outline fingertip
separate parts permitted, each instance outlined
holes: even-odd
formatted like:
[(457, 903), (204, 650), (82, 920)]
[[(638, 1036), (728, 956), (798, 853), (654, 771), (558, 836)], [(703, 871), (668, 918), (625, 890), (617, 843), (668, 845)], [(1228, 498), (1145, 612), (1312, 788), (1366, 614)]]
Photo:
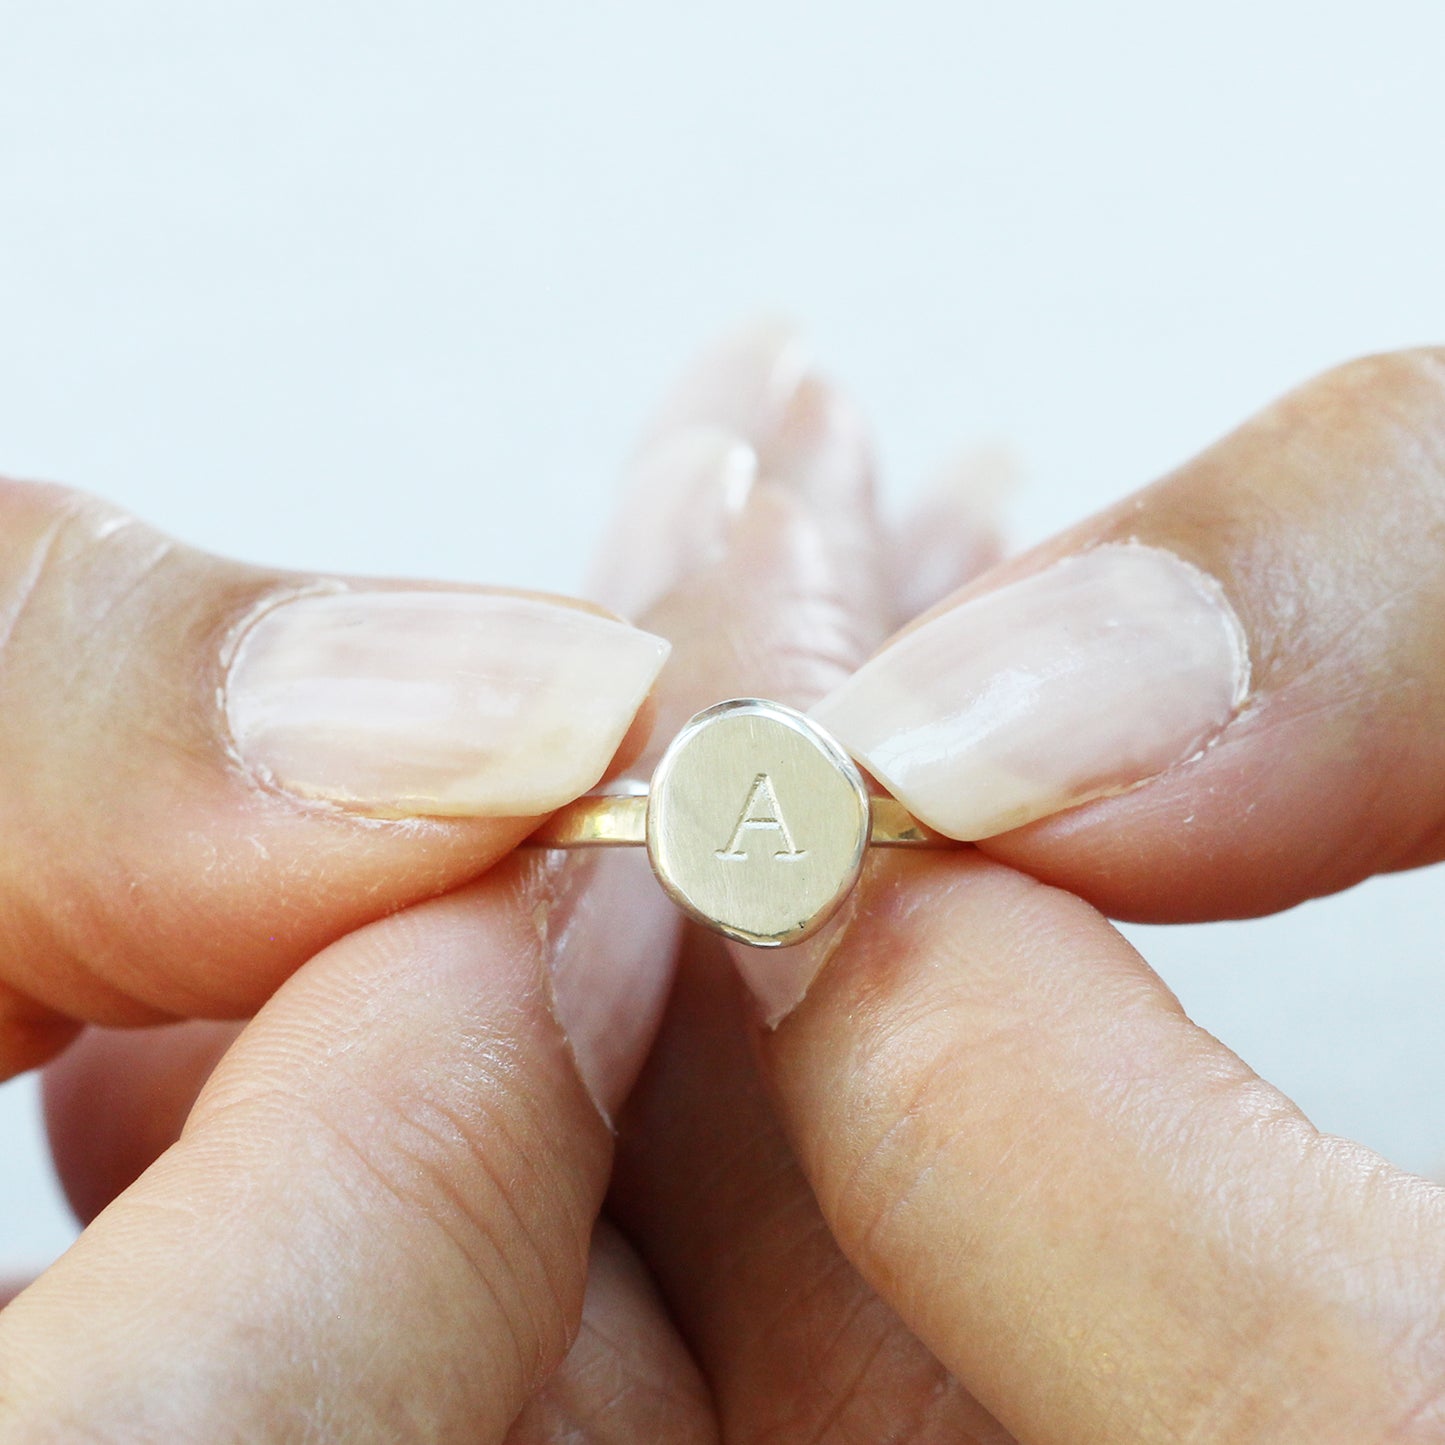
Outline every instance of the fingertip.
[[(0, 907), (7, 919), (5, 982), (62, 1016), (110, 1024), (251, 1013), (305, 959), (348, 930), (479, 875), (523, 837), (536, 816), (584, 792), (640, 748), (668, 644), (586, 604), (484, 589), (273, 573), (185, 548), (102, 502), (59, 488), (7, 482), (0, 490), (0, 666), (5, 685), (6, 831), (18, 842), (0, 876)], [(9, 1028), (0, 1067), (26, 1067), (60, 1048), (64, 1034), (29, 1021)]]
[(611, 781), (628, 775), (629, 771), (643, 753), (654, 733), (659, 713), (659, 701), (655, 688), (645, 698), (617, 749), (601, 781)]
[(1020, 484), (1022, 465), (1013, 450), (1000, 446), (980, 447), (964, 453), (945, 466), (897, 526), (891, 529), (888, 553), (894, 621), (900, 626), (918, 618), (1000, 562), (1006, 551), (1005, 508)]
[(770, 431), (811, 366), (812, 352), (796, 322), (780, 317), (761, 317), (728, 331), (701, 351), (683, 373), (656, 412), (647, 436), (654, 438), (698, 425), (721, 429), (751, 440)]
[(669, 651), (664, 641), (596, 611), (518, 594), (437, 589), (360, 589), (339, 584), (323, 591), (304, 589), (271, 601), (246, 625), (224, 677), (224, 712), (233, 748), (246, 768), (279, 790), (385, 816), (524, 817), (547, 811), (596, 784), (652, 687)]
[(76, 1037), (82, 1026), (77, 1021), (0, 981), (0, 1082), (45, 1064), (63, 1053)]
[(67, 1198), (80, 1223), (87, 1224), (151, 1165), (180, 1135), (186, 1119), (204, 1083), (243, 1025), (232, 1022), (196, 1020), (148, 1028), (126, 1029), (88, 1028), (42, 1075), (43, 1106), (54, 1167)]

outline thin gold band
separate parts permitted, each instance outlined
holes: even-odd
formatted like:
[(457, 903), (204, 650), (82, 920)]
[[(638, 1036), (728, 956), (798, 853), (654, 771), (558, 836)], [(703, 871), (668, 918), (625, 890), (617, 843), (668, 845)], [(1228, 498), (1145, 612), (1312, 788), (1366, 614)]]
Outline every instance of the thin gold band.
[[(563, 807), (525, 841), (529, 845), (560, 849), (646, 845), (647, 794), (586, 796)], [(897, 847), (955, 847), (957, 843), (927, 828), (890, 795), (870, 796), (871, 823), (869, 841), (872, 846)]]

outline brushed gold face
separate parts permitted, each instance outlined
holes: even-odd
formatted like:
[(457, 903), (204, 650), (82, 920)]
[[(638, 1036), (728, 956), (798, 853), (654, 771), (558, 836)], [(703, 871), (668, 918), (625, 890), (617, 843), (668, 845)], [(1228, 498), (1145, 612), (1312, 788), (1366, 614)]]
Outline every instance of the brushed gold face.
[(772, 701), (741, 699), (721, 703), (696, 715), (672, 742), (653, 775), (647, 813), (647, 844), (654, 871), (674, 900), (696, 919), (738, 941), (757, 946), (779, 946), (802, 941), (825, 923), (857, 881), (870, 824), (868, 794), (857, 768), (831, 737), (800, 713)]

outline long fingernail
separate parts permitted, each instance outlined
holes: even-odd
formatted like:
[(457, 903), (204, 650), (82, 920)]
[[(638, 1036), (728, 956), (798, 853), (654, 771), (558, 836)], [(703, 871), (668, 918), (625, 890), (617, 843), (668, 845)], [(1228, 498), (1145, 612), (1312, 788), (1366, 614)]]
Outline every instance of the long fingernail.
[(1170, 552), (1138, 544), (1108, 544), (1077, 554), (941, 614), (892, 643), (814, 709), (813, 715), (914, 813), (940, 832), (961, 839), (981, 839), (1141, 782), (1194, 755), (1225, 727), (1247, 694), (1250, 668), (1244, 631), (1216, 581)]
[(658, 440), (635, 460), (624, 498), (594, 571), (588, 593), (625, 616), (638, 617), (682, 578), (720, 559), (729, 523), (742, 512), (757, 474), (757, 459), (752, 447), (732, 433), (697, 426)]
[[(801, 1004), (816, 979), (845, 940), (857, 911), (855, 888), (836, 915), (825, 924), (821, 931), (803, 942), (783, 948), (766, 951), (729, 941), (727, 950), (744, 983), (754, 998), (760, 1018), (767, 1028), (774, 1029)], [(871, 860), (865, 860), (865, 869), (871, 865)]]
[(301, 593), (267, 609), (247, 625), (235, 647), (225, 682), (224, 706), (236, 752), (251, 772), (284, 791), (389, 815), (530, 816), (551, 810), (597, 784), (641, 707), (669, 651), (667, 642), (619, 622), (559, 603), (502, 594), (415, 590)]
[(782, 415), (811, 364), (808, 347), (795, 327), (777, 320), (752, 323), (721, 339), (697, 358), (659, 408), (649, 432), (651, 440), (695, 427), (721, 430), (758, 444)]
[(599, 555), (588, 592), (625, 615), (639, 616), (686, 577), (722, 559), (728, 526), (742, 512), (758, 472), (758, 450), (783, 428), (807, 371), (808, 354), (795, 329), (770, 321), (743, 328), (709, 348), (688, 369), (659, 410), (624, 478), (622, 499)]
[(543, 853), (530, 862), (537, 890), (532, 914), (542, 929), (550, 973), (553, 1012), (566, 1035), (578, 1073), (599, 1111), (610, 1122), (630, 1091), (657, 1028), (669, 992), (681, 915), (662, 897), (640, 850), (619, 849), (577, 854)]
[[(797, 330), (782, 322), (762, 322), (743, 328), (704, 353), (685, 376), (657, 416), (644, 457), (662, 442), (698, 429), (735, 437), (755, 450), (759, 477), (790, 490), (803, 500), (831, 509), (856, 498), (867, 502), (872, 479), (871, 450), (861, 416), (838, 389), (813, 371), (811, 351)], [(650, 506), (677, 494), (655, 487), (646, 498)]]
[[(681, 649), (677, 681), (663, 705), (669, 723), (674, 707), (686, 707), (676, 721), (726, 696), (764, 695), (804, 709), (835, 687), (882, 637), (871, 626), (878, 613), (876, 594), (880, 579), (870, 501), (872, 455), (855, 412), (828, 383), (811, 377), (797, 390), (756, 459), (756, 476), (741, 506), (727, 515), (712, 541), (711, 568), (686, 568), (665, 613), (655, 614), (660, 626), (682, 627), (678, 638), (692, 644)], [(750, 628), (784, 646), (738, 646)], [(706, 666), (691, 666), (694, 655), (708, 659)]]
[(941, 471), (891, 539), (890, 570), (895, 616), (901, 620), (916, 618), (1002, 560), (1004, 549), (1004, 500), (1017, 489), (1020, 467), (1013, 453), (997, 446), (962, 454)]
[(789, 490), (828, 520), (858, 525), (857, 509), (867, 509), (871, 518), (873, 472), (871, 443), (861, 416), (837, 386), (813, 373), (801, 378), (791, 396), (766, 433), (757, 439), (759, 477)]

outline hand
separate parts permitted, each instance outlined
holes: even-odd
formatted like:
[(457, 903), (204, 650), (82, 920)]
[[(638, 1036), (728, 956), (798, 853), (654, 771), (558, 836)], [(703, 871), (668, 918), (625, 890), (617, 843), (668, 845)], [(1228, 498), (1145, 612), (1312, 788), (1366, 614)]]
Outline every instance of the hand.
[[(382, 968), (366, 962), (377, 930), (363, 932), (302, 969), (243, 1035), (208, 1086), (181, 1142), (87, 1232), (89, 1250), (123, 1253), (128, 1220), (153, 1218), (152, 1194), (189, 1161), (194, 1236), (168, 1239), (165, 1277), (150, 1270), (97, 1299), (84, 1275), (62, 1293), (64, 1264), (27, 1295), (12, 1339), (25, 1339), (54, 1318), (55, 1397), (68, 1392), (98, 1429), (115, 1418), (116, 1397), (165, 1410), (171, 1434), (285, 1436), (298, 1420), (321, 1419), (336, 1438), (490, 1438), (558, 1359), (582, 1281), (577, 1232), (591, 1217), (576, 1201), (595, 1174), (596, 1142), (557, 1109), (549, 1049), (516, 1078), (515, 1091), (542, 1119), (481, 1129), (500, 1085), (456, 1070), (479, 1048), (504, 1046), (509, 1061), (548, 1042), (540, 1027), (515, 1044), (507, 997), (485, 1007), (452, 988), (429, 1007), (428, 960), (411, 960), (421, 909), (389, 921)], [(639, 606), (678, 642), (659, 700), (658, 738), (722, 690), (754, 685), (802, 700), (835, 684), (881, 634), (884, 580), (873, 534), (868, 457), (857, 422), (833, 390), (799, 373), (792, 345), (767, 336), (716, 357), (669, 406), (645, 455), (603, 585), (615, 601)], [(583, 1334), (514, 1430), (514, 1442), (546, 1437), (585, 1417), (590, 1438), (712, 1439), (717, 1427), (702, 1377), (637, 1256), (605, 1222), (594, 1235)], [(88, 1218), (124, 1189), (172, 1139), (230, 1035), (213, 1025), (137, 1033), (93, 1030), (49, 1075), (51, 1129), (67, 1188)], [(642, 895), (566, 881), (577, 912), (551, 965), (558, 1001), (594, 998), (592, 1066), (614, 1048), (614, 1078), (636, 1063), (635, 1039), (656, 1021), (646, 1002), (665, 981), (676, 917), (634, 858), (610, 856), (606, 867), (630, 867)], [(403, 1125), (440, 1093), (463, 1126), (426, 1147), (424, 1182), (398, 1204), (390, 1190), (370, 1186), (340, 1218), (363, 1152), (384, 1185), (410, 1161), (419, 1141)], [(226, 1206), (227, 1250), (209, 1249), (211, 1186), (234, 1189), (235, 1161), (207, 1159), (217, 1098), (228, 1134), (252, 1133), (245, 1165), (255, 1178), (246, 1210)], [(417, 1268), (418, 1246), (442, 1229), (466, 1243), (481, 1232), (496, 1245), (474, 1270), (455, 1258)], [(395, 973), (396, 1029), (378, 1035), (377, 1005), (356, 1025), (356, 1001)], [(991, 543), (981, 528), (935, 533), (941, 571)], [(895, 1324), (908, 1387), (939, 1381), (941, 1369)], [(484, 888), (505, 876), (531, 918), (533, 861), (520, 860), (490, 874)], [(258, 1074), (277, 1079), (289, 1120), (247, 1107)], [(840, 1284), (870, 1296), (816, 1225), (809, 1226)], [(743, 1043), (737, 999), (728, 987), (715, 1041)], [(775, 1131), (740, 1177), (777, 1167), (781, 1145)], [(880, 612), (854, 636), (849, 599), (872, 596)], [(82, 1344), (65, 1304), (76, 1296), (94, 1300)], [(333, 1115), (359, 1146), (334, 1160)], [(508, 1306), (468, 1329), (490, 1290)], [(95, 1389), (96, 1361), (129, 1387)], [(476, 946), (476, 976), (496, 983), (481, 940)], [(718, 1070), (723, 1097), (753, 1081)], [(636, 545), (643, 524), (655, 526), (656, 549)], [(649, 954), (637, 932), (659, 929)], [(807, 1193), (793, 1168), (788, 1187)]]
[[(902, 1428), (918, 1439), (1279, 1439), (1431, 1438), (1438, 1371), (1438, 1191), (1310, 1131), (1284, 1103), (1180, 1015), (1166, 991), (1090, 908), (985, 859), (874, 857), (858, 908), (800, 1008), (759, 1041), (765, 1075), (834, 1235), (829, 1233), (764, 1099), (715, 948), (694, 944), (656, 1054), (624, 1119), (614, 1210), (626, 1220), (706, 1374), (728, 1436), (875, 1440)], [(1378, 620), (1379, 637), (1348, 633), (1367, 660), (1408, 658), (1439, 623), (1439, 591), (1422, 546), (1389, 615), (1329, 576), (1330, 502), (1347, 509), (1353, 472), (1390, 478), (1388, 518), (1367, 539), (1434, 516), (1430, 481), (1401, 437), (1427, 434), (1439, 412), (1428, 363), (1405, 357), (1328, 377), (1142, 500), (979, 584), (977, 594), (1089, 543), (1132, 536), (1204, 562), (1245, 624), (1256, 668), (1249, 703), (1206, 752), (1118, 795), (984, 843), (1039, 872), (1114, 860), (1078, 885), (1123, 913), (1196, 916), (1269, 906), (1338, 884), (1341, 875), (1281, 862), (1277, 893), (1182, 884), (1191, 864), (1151, 844), (1170, 841), (1202, 875), (1240, 868), (1290, 840), (1278, 821), (1240, 826), (1208, 802), (1231, 779), (1253, 792), (1280, 769), (1273, 728), (1337, 765), (1328, 780), (1347, 795), (1360, 767), (1339, 724), (1353, 713), (1430, 784), (1429, 674), (1396, 667), (1425, 691), (1425, 715), (1388, 717), (1357, 684), (1358, 659), (1309, 644), (1358, 611)], [(840, 493), (787, 484), (778, 449), (759, 445), (773, 472), (712, 562), (689, 551), (692, 626), (751, 594), (758, 608), (729, 606), (722, 653), (774, 695), (804, 699), (835, 680), (878, 619), (867, 586), (800, 613), (814, 620), (763, 663), (736, 643), (752, 616), (776, 628), (779, 599), (879, 572)], [(547, 1438), (568, 1413), (588, 1418), (588, 1438), (631, 1438), (661, 1411), (671, 1440), (707, 1439), (713, 1430), (694, 1366), (667, 1324), (637, 1262), (608, 1230), (598, 1237), (584, 1336), (516, 1429), (515, 1440)], [(1225, 529), (1204, 477), (1275, 478), (1277, 490), (1235, 510), (1258, 526)], [(1311, 591), (1338, 607), (1293, 653), (1260, 645)], [(791, 980), (748, 969), (774, 1014), (804, 991), (820, 954), (796, 950)], [(756, 564), (779, 528), (745, 523), (783, 504), (790, 521), (771, 588)], [(733, 677), (699, 645), (696, 667), (709, 684)], [(1315, 827), (1299, 802), (1280, 811), (1307, 844)], [(1053, 808), (1073, 802), (1068, 773), (1045, 778)], [(848, 688), (824, 707), (840, 730), (862, 726), (843, 706)], [(917, 777), (891, 782), (944, 822)], [(1095, 753), (1083, 789), (1137, 783), (1140, 774), (1101, 779)], [(1364, 855), (1359, 870), (1433, 854)], [(1276, 570), (1251, 571), (1261, 553), (1286, 560), (1284, 588)], [(1389, 784), (1383, 769), (1353, 789), (1358, 800)], [(1178, 826), (1202, 808), (1214, 831)]]
[[(316, 1411), (342, 1434), (346, 1407), (378, 1426), (415, 1408), (368, 1357), (389, 1348), (398, 1372), (434, 1364), (428, 1334), (461, 1338), (484, 1362), (467, 1388), (509, 1421), (532, 1378), (526, 1332), (561, 1341), (566, 1324), (536, 1317), (538, 1280), (578, 1294), (587, 1239), (607, 1170), (608, 1136), (592, 1098), (614, 1104), (631, 1080), (667, 981), (663, 966), (630, 978), (628, 1020), (600, 1015), (607, 996), (556, 987), (556, 1009), (573, 1027), (569, 1050), (548, 999), (543, 922), (565, 934), (569, 881), (517, 862), (488, 871), (548, 811), (636, 753), (665, 644), (586, 607), (518, 594), (274, 574), (185, 550), (99, 503), (48, 487), (0, 489), (0, 744), (6, 848), (0, 854), (0, 1068), (7, 1074), (54, 1054), (83, 1023), (258, 1015), (241, 1034), (177, 1145), (55, 1267), (0, 1315), (0, 1439), (268, 1439)], [(72, 1138), (90, 1128), (83, 1202), (98, 1208), (129, 1156), (167, 1144), (164, 1088), (228, 1031), (213, 1024), (127, 1035), (91, 1033), (66, 1066), (85, 1071)], [(128, 1113), (143, 1126), (134, 1136), (99, 1127)]]
[[(890, 646), (814, 710), (934, 824), (978, 836), (999, 813), (997, 778), (1017, 779), (1007, 805), (1039, 820), (983, 839), (973, 854), (873, 854), (852, 918), (824, 945), (775, 956), (732, 951), (777, 1029), (755, 1029), (756, 1067), (716, 945), (694, 937), (658, 1044), (624, 1115), (611, 1210), (638, 1245), (709, 1382), (725, 1438), (846, 1440), (1359, 1442), (1438, 1441), (1445, 1429), (1445, 1194), (1356, 1145), (1318, 1134), (1296, 1109), (1199, 1028), (1095, 908), (1045, 878), (1124, 916), (1183, 920), (1267, 911), (1445, 853), (1445, 553), (1445, 363), (1432, 353), (1357, 362), (1306, 387), (1161, 484), (947, 599), (910, 647)], [(999, 635), (1022, 675), (1003, 731), (967, 708), (990, 636)], [(1058, 585), (1057, 561), (1098, 551), (1061, 575), (1084, 589), (1039, 608), (1023, 578)], [(826, 635), (867, 640), (866, 585)], [(787, 697), (788, 674), (763, 658), (739, 681)], [(908, 736), (949, 724), (968, 746)], [(869, 575), (855, 551), (830, 579)]]
[[(801, 1005), (758, 1039), (764, 1075), (802, 1169), (841, 1251), (945, 1367), (1019, 1441), (1427, 1442), (1445, 1437), (1445, 1193), (1354, 1144), (1317, 1133), (1292, 1105), (1184, 1016), (1170, 993), (1097, 911), (1160, 920), (1237, 916), (1279, 909), (1380, 872), (1437, 861), (1445, 842), (1445, 356), (1427, 351), (1354, 363), (1300, 390), (1157, 486), (973, 584), (876, 657), (815, 711), (925, 820), (981, 843), (971, 856), (874, 857), (854, 914)], [(802, 992), (819, 960), (798, 952), (790, 979), (770, 978), (763, 1002), (775, 1016)], [(989, 672), (995, 644), (1014, 670)]]

